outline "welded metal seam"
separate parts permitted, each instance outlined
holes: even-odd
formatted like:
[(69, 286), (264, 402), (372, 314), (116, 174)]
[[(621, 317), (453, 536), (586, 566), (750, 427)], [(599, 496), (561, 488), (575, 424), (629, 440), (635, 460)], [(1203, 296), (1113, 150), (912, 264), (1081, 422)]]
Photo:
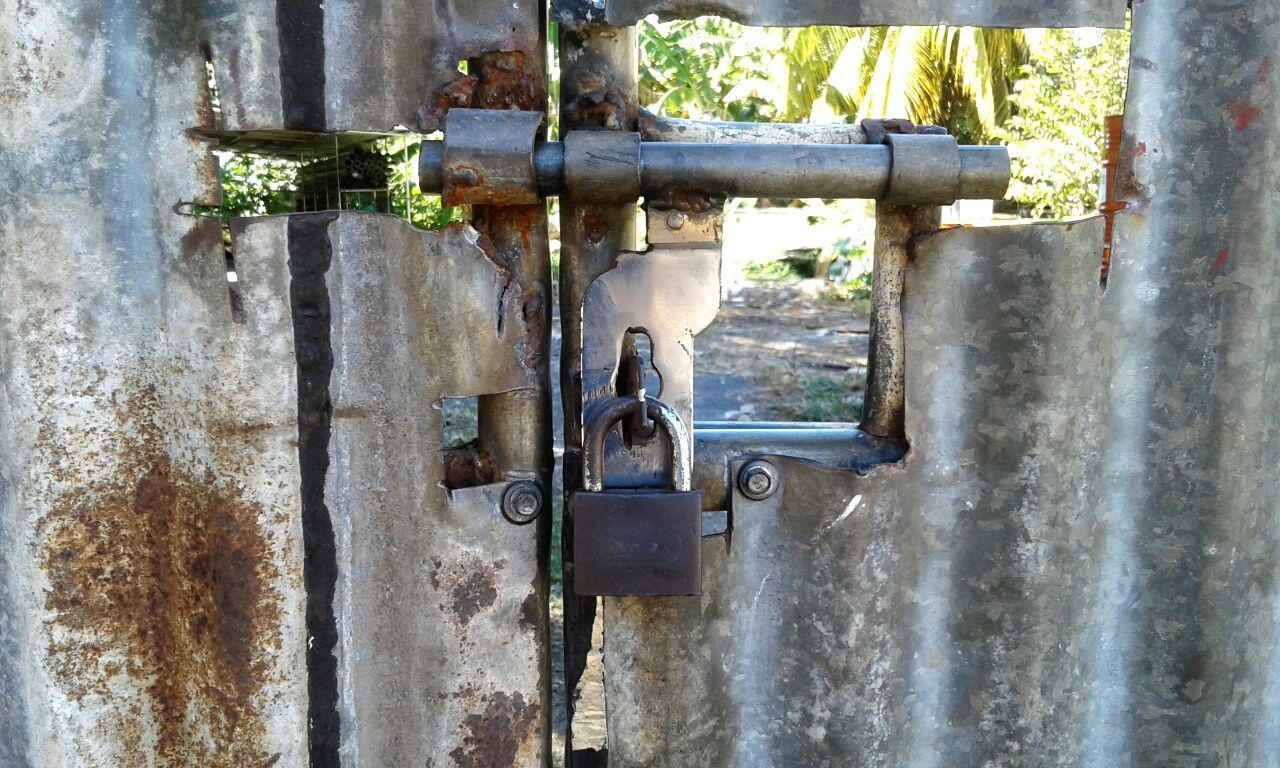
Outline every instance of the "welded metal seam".
[(308, 707), (309, 719), (308, 743), (310, 768), (338, 768), (341, 739), (338, 705), (338, 662), (335, 651), (339, 639), (334, 602), (338, 571), (334, 526), (324, 497), (329, 461), (332, 409), (329, 386), (334, 360), (330, 336), (330, 300), (325, 279), (333, 257), (327, 226), (339, 217), (335, 212), (290, 216), (288, 226), (290, 289), (297, 366), (300, 487), (305, 554), (303, 571), (306, 594)]

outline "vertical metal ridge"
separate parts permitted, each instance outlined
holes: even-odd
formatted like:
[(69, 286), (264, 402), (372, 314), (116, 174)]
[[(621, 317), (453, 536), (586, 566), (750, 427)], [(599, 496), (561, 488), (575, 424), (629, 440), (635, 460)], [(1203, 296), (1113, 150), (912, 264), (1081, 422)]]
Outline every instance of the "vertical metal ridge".
[(288, 227), (288, 254), (291, 277), (290, 292), (297, 365), (299, 454), (304, 548), (304, 582), (306, 593), (306, 621), (309, 639), (306, 656), (309, 700), (309, 763), (312, 768), (335, 768), (339, 767), (340, 719), (338, 708), (338, 664), (335, 652), (338, 636), (334, 605), (337, 576), (337, 559), (334, 526), (324, 498), (333, 408), (329, 389), (334, 357), (331, 341), (331, 312), (326, 277), (333, 256), (327, 226), (338, 217), (337, 212), (290, 216)]
[(324, 132), (326, 128), (325, 79), (324, 5), (322, 0), (276, 0), (276, 19), (280, 53), (279, 70), (284, 129)]
[(903, 437), (905, 433), (905, 343), (902, 304), (905, 271), (910, 258), (912, 238), (937, 230), (940, 225), (940, 209), (935, 207), (912, 207), (881, 203), (876, 205), (876, 229), (866, 394), (861, 429), (879, 438)]

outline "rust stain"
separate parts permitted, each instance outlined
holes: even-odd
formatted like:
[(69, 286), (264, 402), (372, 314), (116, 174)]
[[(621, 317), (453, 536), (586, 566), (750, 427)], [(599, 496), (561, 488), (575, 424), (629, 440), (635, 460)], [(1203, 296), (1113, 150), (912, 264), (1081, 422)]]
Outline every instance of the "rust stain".
[(180, 241), (182, 257), (189, 260), (202, 257), (212, 254), (220, 254), (223, 249), (221, 230), (219, 220), (209, 217), (194, 217), (192, 226), (182, 237)]
[(565, 123), (571, 127), (600, 128), (608, 130), (619, 130), (636, 131), (639, 124), (640, 110), (618, 89), (610, 85), (604, 73), (587, 68), (578, 72), (573, 83), (577, 96), (565, 105), (563, 115)]
[(497, 471), (491, 455), (479, 447), (477, 440), (466, 445), (445, 450), (443, 456), (445, 488), (452, 490), (473, 487), (492, 483), (496, 481)]
[(520, 363), (527, 370), (536, 373), (546, 360), (546, 298), (538, 281), (526, 281), (522, 264), (540, 256), (534, 252), (533, 233), (543, 227), (545, 219), (545, 205), (499, 207), (479, 206), (473, 209), (472, 226), (480, 235), (476, 244), (498, 268), (497, 281), (496, 331), (501, 337), (505, 332), (508, 309), (513, 301), (519, 301), (520, 318), (524, 326), (516, 343)]
[(1210, 270), (1213, 274), (1219, 272), (1226, 264), (1229, 258), (1230, 252), (1228, 248), (1222, 248), (1216, 255), (1215, 259), (1211, 266)]
[(1257, 78), (1258, 83), (1268, 83), (1271, 70), (1271, 62), (1270, 57), (1264, 57), (1260, 63)]
[(471, 61), (471, 68), (479, 73), (479, 82), (470, 105), (474, 108), (524, 110), (545, 110), (546, 85), (537, 64), (521, 51), (500, 51), (487, 53)]
[(455, 768), (493, 768), (519, 765), (518, 758), (522, 744), (532, 735), (532, 729), (538, 719), (539, 705), (535, 702), (526, 702), (522, 693), (495, 692), (486, 698), (483, 712), (467, 714), (465, 721), (468, 732), (462, 744), (449, 753)]
[(518, 621), (520, 628), (531, 631), (536, 631), (540, 629), (542, 624), (542, 616), (540, 595), (536, 591), (529, 594), (521, 604)]
[(1260, 113), (1258, 108), (1246, 102), (1233, 101), (1228, 103), (1226, 109), (1229, 116), (1232, 120), (1237, 131), (1241, 132), (1247, 129)]
[(1119, 158), (1115, 171), (1114, 200), (1125, 203), (1121, 208), (1141, 215), (1149, 199), (1149, 194), (1143, 185), (1138, 181), (1135, 169), (1135, 160), (1145, 155), (1147, 149), (1144, 142), (1139, 142), (1131, 135), (1125, 134), (1122, 144), (1125, 149), (1119, 154)]
[(607, 221), (592, 209), (585, 209), (582, 215), (582, 228), (588, 240), (593, 244), (599, 244), (609, 232), (609, 225)]
[(470, 73), (461, 77), (438, 91), (430, 108), (419, 115), (419, 128), (428, 132), (440, 130), (445, 116), (450, 108), (471, 108), (545, 111), (545, 80), (537, 63), (522, 51), (494, 51), (467, 60)]
[(76, 483), (56, 500), (41, 527), (41, 564), (52, 585), (43, 600), (52, 617), (45, 626), (52, 674), (59, 687), (77, 702), (89, 697), (111, 698), (133, 689), (145, 691), (147, 701), (139, 714), (150, 712), (159, 739), (152, 749), (146, 743), (144, 726), (136, 721), (114, 735), (116, 743), (137, 745), (136, 764), (177, 765), (265, 765), (272, 758), (259, 749), (266, 732), (254, 709), (253, 698), (280, 649), (280, 638), (273, 630), (282, 599), (272, 585), (278, 574), (258, 520), (264, 510), (208, 472), (193, 473), (172, 461), (166, 451), (166, 436), (156, 421), (161, 408), (153, 390), (145, 388), (122, 403), (111, 403), (126, 423), (129, 442), (119, 454), (123, 461), (111, 476)]
[(723, 194), (709, 194), (699, 191), (680, 189), (668, 189), (651, 196), (646, 201), (649, 207), (654, 210), (674, 210), (686, 213), (697, 214), (704, 213), (714, 208), (721, 208), (726, 200)]
[(440, 603), (440, 609), (452, 614), (459, 627), (465, 627), (480, 612), (493, 606), (497, 599), (497, 571), (506, 564), (502, 560), (491, 564), (470, 553), (465, 553), (459, 558), (447, 563), (435, 561), (431, 579), (432, 588), (450, 600), (449, 604)]

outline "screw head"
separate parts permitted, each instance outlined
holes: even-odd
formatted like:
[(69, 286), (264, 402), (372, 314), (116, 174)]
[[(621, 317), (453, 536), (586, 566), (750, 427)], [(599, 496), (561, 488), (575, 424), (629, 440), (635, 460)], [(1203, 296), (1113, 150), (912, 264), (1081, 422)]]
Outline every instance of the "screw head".
[(688, 218), (686, 214), (677, 211), (670, 214), (667, 219), (667, 224), (670, 229), (675, 230), (683, 228)]
[(503, 495), (502, 504), (503, 515), (511, 522), (518, 525), (528, 524), (537, 518), (541, 513), (544, 506), (544, 494), (540, 485), (532, 481), (520, 481), (509, 486)]
[(769, 498), (776, 490), (779, 485), (779, 474), (776, 468), (769, 462), (765, 460), (753, 460), (742, 467), (739, 473), (738, 480), (739, 489), (743, 495), (750, 499), (759, 501)]

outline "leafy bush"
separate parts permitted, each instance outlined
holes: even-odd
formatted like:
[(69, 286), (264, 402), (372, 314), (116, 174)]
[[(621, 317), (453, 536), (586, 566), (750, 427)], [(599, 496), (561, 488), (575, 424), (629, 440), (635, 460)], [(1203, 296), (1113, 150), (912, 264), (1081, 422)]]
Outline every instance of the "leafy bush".
[(1129, 35), (1123, 30), (1047, 30), (1038, 34), (1031, 47), (1031, 57), (1012, 93), (1013, 115), (1000, 135), (1009, 145), (1014, 173), (1009, 195), (1035, 216), (1072, 217), (1095, 211), (1098, 203), (1105, 135), (1103, 117), (1123, 110)]
[(218, 152), (223, 198), (220, 213), (223, 218), (267, 215), (292, 212), (294, 208), (294, 194), (299, 163), (286, 159), (248, 153)]
[(799, 277), (790, 263), (782, 260), (749, 263), (743, 270), (743, 274), (746, 279), (760, 283), (778, 283), (795, 282)]

